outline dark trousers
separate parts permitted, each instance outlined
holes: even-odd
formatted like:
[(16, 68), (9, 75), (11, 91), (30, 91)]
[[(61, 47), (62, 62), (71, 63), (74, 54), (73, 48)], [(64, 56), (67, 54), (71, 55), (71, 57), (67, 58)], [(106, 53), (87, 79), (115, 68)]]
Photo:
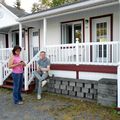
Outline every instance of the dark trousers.
[(13, 99), (15, 104), (19, 103), (18, 102), (22, 101), (21, 92), (23, 85), (23, 73), (12, 73), (13, 83)]

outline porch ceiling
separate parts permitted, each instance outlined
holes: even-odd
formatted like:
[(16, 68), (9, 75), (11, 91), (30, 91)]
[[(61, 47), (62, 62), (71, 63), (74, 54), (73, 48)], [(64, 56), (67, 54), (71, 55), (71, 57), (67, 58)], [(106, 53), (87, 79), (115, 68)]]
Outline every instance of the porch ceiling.
[(84, 11), (97, 8), (107, 6), (114, 4), (118, 4), (120, 2), (117, 0), (93, 0), (95, 1), (91, 0), (84, 0), (86, 1), (79, 2), (72, 4), (68, 5), (55, 8), (46, 10), (32, 14), (22, 17), (18, 19), (19, 22), (23, 22), (23, 23), (25, 22), (37, 20), (40, 19), (38, 20), (45, 18), (43, 17), (50, 18), (51, 18), (55, 16), (59, 16), (65, 14), (70, 14), (71, 12)]
[(8, 33), (11, 28), (12, 27), (6, 27), (8, 28), (4, 28), (0, 29), (0, 34), (3, 34)]

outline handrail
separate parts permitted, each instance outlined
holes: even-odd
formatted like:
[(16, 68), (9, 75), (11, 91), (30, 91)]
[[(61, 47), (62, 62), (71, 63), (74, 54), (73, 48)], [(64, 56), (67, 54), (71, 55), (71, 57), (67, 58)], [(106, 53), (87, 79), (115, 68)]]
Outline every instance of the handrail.
[(40, 50), (30, 61), (25, 67), (24, 72), (25, 79), (24, 77), (25, 81), (24, 80), (25, 84), (25, 90), (28, 90), (28, 87), (33, 79), (33, 72), (37, 69), (37, 65), (36, 62), (39, 56)]
[(7, 59), (3, 64), (1, 61), (0, 66), (0, 85), (3, 85), (3, 83), (6, 79), (12, 72), (12, 70), (8, 68), (8, 63), (9, 59)]

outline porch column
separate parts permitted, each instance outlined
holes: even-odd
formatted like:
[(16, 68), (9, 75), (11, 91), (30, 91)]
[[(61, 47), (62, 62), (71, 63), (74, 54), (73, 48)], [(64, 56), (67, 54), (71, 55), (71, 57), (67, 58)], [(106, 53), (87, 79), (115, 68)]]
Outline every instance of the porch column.
[(45, 17), (43, 20), (43, 40), (44, 44), (43, 42), (43, 47), (47, 46), (46, 45), (46, 41), (47, 29), (47, 21)]
[(8, 38), (9, 48), (13, 47), (12, 44), (12, 35), (11, 31), (9, 31), (8, 36)]
[[(117, 72), (117, 77), (118, 75), (117, 80), (117, 99), (118, 97), (117, 103), (117, 107), (120, 108), (120, 60), (118, 65)], [(120, 0), (119, 1), (119, 43), (120, 41)], [(120, 49), (118, 49), (119, 51), (118, 50), (119, 56), (120, 54)], [(120, 59), (120, 55), (119, 57)], [(120, 47), (120, 44), (119, 45)]]
[(28, 49), (29, 45), (28, 40), (28, 32), (29, 31), (25, 30), (25, 50), (26, 54), (25, 52), (26, 57), (25, 55), (26, 61), (27, 63), (28, 61)]
[(19, 46), (22, 47), (22, 25), (23, 24), (19, 23)]

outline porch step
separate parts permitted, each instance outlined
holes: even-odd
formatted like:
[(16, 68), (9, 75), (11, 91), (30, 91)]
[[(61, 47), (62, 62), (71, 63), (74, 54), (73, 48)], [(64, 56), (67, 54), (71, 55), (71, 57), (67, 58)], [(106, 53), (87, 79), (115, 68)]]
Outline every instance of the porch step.
[[(2, 88), (11, 89), (13, 89), (13, 82), (12, 78), (7, 78), (9, 79), (5, 80), (3, 86), (2, 84)], [(27, 91), (24, 90), (24, 85), (22, 91), (22, 92), (26, 93), (30, 93), (33, 92), (33, 91), (35, 87), (35, 82), (33, 80), (29, 86), (29, 90)]]
[(13, 80), (11, 79), (9, 79), (5, 81), (5, 83), (12, 84), (13, 84)]
[[(2, 88), (9, 89), (13, 89), (13, 86), (9, 85), (3, 85)], [(22, 92), (26, 92), (23, 88), (22, 91)]]

